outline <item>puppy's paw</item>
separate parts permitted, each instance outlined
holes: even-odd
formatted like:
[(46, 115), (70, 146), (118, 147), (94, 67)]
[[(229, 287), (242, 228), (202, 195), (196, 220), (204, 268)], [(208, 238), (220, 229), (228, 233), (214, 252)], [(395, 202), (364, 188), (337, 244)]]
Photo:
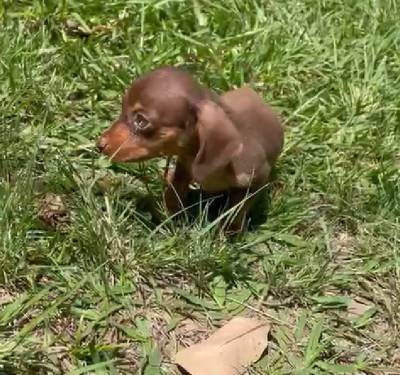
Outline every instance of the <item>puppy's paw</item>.
[(232, 237), (240, 235), (244, 233), (245, 231), (245, 224), (243, 220), (235, 220), (233, 221), (225, 226), (224, 226), (223, 230), (225, 235), (228, 237)]

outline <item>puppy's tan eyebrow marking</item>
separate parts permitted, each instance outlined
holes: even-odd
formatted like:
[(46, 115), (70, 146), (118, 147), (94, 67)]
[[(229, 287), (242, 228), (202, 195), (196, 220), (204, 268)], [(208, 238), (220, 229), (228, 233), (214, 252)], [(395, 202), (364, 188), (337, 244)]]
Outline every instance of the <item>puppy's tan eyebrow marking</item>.
[(135, 103), (135, 105), (131, 107), (129, 107), (132, 112), (140, 111), (144, 109), (144, 107), (140, 102), (136, 102), (138, 103)]

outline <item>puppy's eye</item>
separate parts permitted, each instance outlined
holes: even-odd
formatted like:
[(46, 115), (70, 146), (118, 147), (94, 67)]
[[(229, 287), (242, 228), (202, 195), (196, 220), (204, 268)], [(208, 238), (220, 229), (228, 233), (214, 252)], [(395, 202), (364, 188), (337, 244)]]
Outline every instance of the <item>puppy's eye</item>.
[(141, 114), (140, 113), (137, 113), (133, 114), (133, 125), (135, 129), (135, 130), (140, 131), (149, 129), (151, 126), (151, 125), (150, 121)]

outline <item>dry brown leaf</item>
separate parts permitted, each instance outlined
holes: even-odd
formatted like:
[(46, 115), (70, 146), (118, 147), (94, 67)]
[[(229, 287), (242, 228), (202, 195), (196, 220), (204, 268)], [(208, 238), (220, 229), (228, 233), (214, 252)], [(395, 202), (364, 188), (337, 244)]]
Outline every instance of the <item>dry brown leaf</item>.
[(362, 315), (372, 307), (370, 304), (364, 303), (361, 302), (354, 299), (353, 298), (347, 308), (349, 314), (353, 317), (357, 317)]
[(192, 375), (237, 375), (244, 372), (247, 367), (258, 360), (268, 345), (268, 335), (270, 328), (269, 323), (259, 321), (255, 319), (240, 317), (235, 317), (227, 324), (218, 330), (205, 341), (183, 350), (177, 353), (176, 358), (177, 365)]
[(0, 306), (13, 302), (14, 298), (8, 291), (2, 288), (0, 288)]
[(67, 210), (62, 197), (58, 195), (52, 193), (48, 193), (41, 201), (39, 207), (38, 214), (38, 218), (45, 224), (54, 229), (65, 231), (67, 228), (70, 220), (69, 213)]

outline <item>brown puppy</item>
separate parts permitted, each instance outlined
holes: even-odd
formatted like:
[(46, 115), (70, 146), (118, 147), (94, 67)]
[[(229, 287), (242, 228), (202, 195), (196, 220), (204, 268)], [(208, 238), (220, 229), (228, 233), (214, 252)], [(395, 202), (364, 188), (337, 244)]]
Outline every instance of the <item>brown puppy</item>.
[[(267, 183), (270, 172), (283, 147), (283, 128), (278, 118), (273, 112), (251, 88), (242, 88), (225, 93), (221, 97), (200, 85), (188, 74), (176, 68), (164, 67), (153, 71), (137, 79), (125, 94), (119, 119), (108, 129), (102, 135), (98, 142), (98, 148), (115, 161), (122, 162), (145, 160), (162, 155), (177, 156), (175, 172), (164, 194), (165, 203), (171, 214), (184, 208), (189, 186), (194, 181), (199, 183), (202, 189), (210, 192), (229, 191), (231, 208), (241, 202), (249, 192), (254, 192)], [(242, 231), (246, 215), (254, 198), (245, 200), (229, 229), (234, 232)]]

